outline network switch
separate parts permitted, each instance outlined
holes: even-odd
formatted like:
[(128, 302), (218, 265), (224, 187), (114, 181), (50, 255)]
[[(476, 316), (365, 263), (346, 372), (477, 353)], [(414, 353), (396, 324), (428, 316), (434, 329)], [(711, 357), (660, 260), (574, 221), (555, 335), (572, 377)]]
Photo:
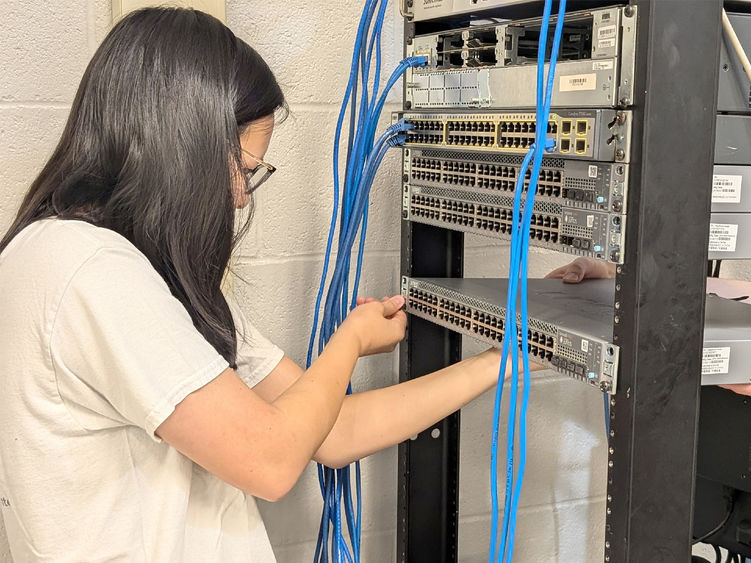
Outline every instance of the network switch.
[[(534, 108), (536, 103), (537, 55), (540, 37), (541, 18), (457, 29), (415, 37), (407, 46), (408, 56), (422, 55), (428, 58), (427, 66), (408, 70), (405, 78), (407, 107), (413, 109), (459, 108)], [(567, 14), (552, 98), (552, 107), (624, 107), (630, 105), (633, 98), (635, 53), (636, 9), (619, 7)], [(554, 26), (548, 31), (552, 35)]]
[[(532, 361), (611, 393), (616, 390), (619, 347), (612, 343), (613, 309), (613, 285), (607, 279), (575, 285), (564, 285), (558, 280), (529, 280), (529, 350)], [(402, 293), (407, 301), (407, 312), (455, 331), (478, 339), (497, 347), (501, 345), (505, 330), (507, 279), (420, 279), (404, 277), (402, 281)]]
[(414, 21), (421, 21), (465, 14), (488, 9), (510, 7), (531, 3), (531, 0), (399, 0), (402, 14)]
[(751, 116), (741, 115), (728, 115), (722, 114), (717, 116), (716, 127), (715, 163), (723, 165), (751, 165)]
[[(415, 127), (408, 134), (405, 147), (438, 148), (525, 155), (535, 140), (536, 130), (536, 117), (534, 113), (520, 112), (445, 113), (406, 112), (394, 114), (394, 121), (403, 118)], [(549, 155), (576, 159), (628, 163), (630, 158), (631, 112), (601, 109), (593, 110), (559, 110), (551, 112), (545, 135), (556, 144)]]
[(751, 166), (738, 166), (716, 165), (714, 169), (714, 174), (712, 190), (712, 212), (740, 213), (751, 213)]
[[(470, 232), (507, 240), (511, 239), (513, 218), (513, 196), (490, 193), (480, 193), (444, 188), (406, 184), (403, 202), (403, 217), (408, 220), (466, 232)], [(530, 245), (582, 256), (587, 256), (620, 264), (623, 260), (623, 248), (626, 219), (625, 214), (615, 214), (564, 206), (548, 201), (536, 201), (531, 218)]]
[[(731, 45), (726, 34), (721, 45), (720, 70), (720, 77), (718, 93), (718, 112), (748, 113), (751, 109), (751, 83), (744, 70), (739, 57)], [(747, 53), (751, 52), (751, 17), (747, 14), (731, 14), (727, 14), (741, 44)]]
[(709, 259), (734, 260), (740, 260), (751, 259), (751, 213), (712, 213), (711, 218), (709, 245)]
[[(519, 155), (416, 148), (404, 150), (403, 172), (405, 185), (449, 188), (481, 194), (513, 195), (521, 168), (523, 157)], [(536, 199), (568, 207), (618, 213), (624, 212), (626, 205), (629, 165), (564, 159), (557, 157), (544, 157), (539, 175)], [(720, 169), (716, 172), (718, 187), (721, 182), (737, 184), (737, 170)], [(532, 172), (528, 169), (524, 186), (525, 192)]]
[[(531, 279), (529, 283), (529, 350), (532, 361), (612, 393), (617, 389), (619, 347), (612, 343), (612, 331), (614, 316), (614, 280), (589, 280), (579, 284), (564, 284), (557, 280)], [(407, 311), (414, 315), (496, 347), (501, 347), (505, 326), (507, 279), (420, 279), (403, 277), (401, 290), (407, 301)], [(732, 294), (733, 281), (717, 280), (721, 286), (718, 292), (730, 299), (711, 294), (706, 297), (702, 376), (702, 385), (751, 383), (748, 367), (751, 363), (751, 305), (733, 300), (749, 296)]]

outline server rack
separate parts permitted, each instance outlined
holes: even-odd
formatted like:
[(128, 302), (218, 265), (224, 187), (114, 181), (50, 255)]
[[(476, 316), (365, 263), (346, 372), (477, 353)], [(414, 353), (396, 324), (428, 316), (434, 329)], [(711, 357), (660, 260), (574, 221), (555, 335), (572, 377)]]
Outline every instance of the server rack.
[[(648, 563), (690, 561), (702, 336), (697, 328), (703, 325), (710, 205), (717, 99), (722, 0), (630, 0), (628, 12), (638, 19), (634, 100), (620, 100), (633, 114), (631, 168), (627, 210), (630, 226), (626, 235), (624, 264), (618, 266), (615, 287), (613, 339), (621, 348), (618, 390), (611, 398), (611, 426), (608, 463), (605, 562), (643, 561)], [(399, 478), (397, 558), (401, 563), (457, 561), (459, 412), (399, 447)], [(462, 277), (463, 233), (405, 220), (402, 225), (402, 275), (412, 277)], [(461, 341), (457, 334), (413, 316), (400, 355), (400, 381), (417, 377), (460, 359)], [(484, 12), (499, 17), (540, 16), (540, 1)], [(435, 22), (405, 20), (405, 45), (417, 34), (434, 32)]]

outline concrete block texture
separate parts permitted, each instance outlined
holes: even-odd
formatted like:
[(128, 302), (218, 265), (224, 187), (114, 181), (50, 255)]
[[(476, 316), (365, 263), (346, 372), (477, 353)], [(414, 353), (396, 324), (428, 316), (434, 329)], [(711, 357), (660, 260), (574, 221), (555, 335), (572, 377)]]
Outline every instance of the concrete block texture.
[[(227, 0), (227, 21), (235, 33), (255, 48), (267, 61), (285, 90), (291, 104), (303, 103), (338, 106), (344, 93), (350, 70), (355, 36), (364, 4), (361, 0), (340, 2), (327, 1), (313, 4), (299, 0), (270, 3), (259, 0)], [(402, 57), (402, 22), (394, 1), (389, 6), (382, 34), (383, 73), (389, 75)], [(401, 91), (397, 86), (391, 94), (391, 100), (400, 101)]]
[(0, 102), (33, 101), (38, 102), (62, 102), (69, 103), (72, 99), (90, 55), (89, 37), (93, 35), (87, 0), (73, 0), (65, 2), (44, 2), (32, 3), (21, 0), (4, 0), (0, 5), (0, 19), (3, 23), (3, 32), (0, 36), (0, 68), (4, 68), (4, 77), (0, 87)]

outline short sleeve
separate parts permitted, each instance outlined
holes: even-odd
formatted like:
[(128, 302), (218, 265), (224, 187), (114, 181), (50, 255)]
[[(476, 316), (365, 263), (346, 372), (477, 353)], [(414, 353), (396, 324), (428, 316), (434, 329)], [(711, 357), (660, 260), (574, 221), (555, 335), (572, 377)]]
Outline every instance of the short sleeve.
[(165, 282), (143, 255), (134, 248), (100, 248), (78, 268), (64, 292), (55, 316), (50, 338), (50, 351), (60, 396), (83, 428), (97, 429), (121, 425), (137, 425), (158, 441), (154, 433), (185, 397), (213, 380), (228, 367), (228, 363), (195, 328), (186, 309), (170, 292)]
[(237, 374), (248, 386), (252, 388), (267, 376), (281, 361), (284, 355), (283, 351), (263, 336), (245, 316), (237, 303), (228, 298), (228, 302), (236, 327), (238, 347), (237, 356)]

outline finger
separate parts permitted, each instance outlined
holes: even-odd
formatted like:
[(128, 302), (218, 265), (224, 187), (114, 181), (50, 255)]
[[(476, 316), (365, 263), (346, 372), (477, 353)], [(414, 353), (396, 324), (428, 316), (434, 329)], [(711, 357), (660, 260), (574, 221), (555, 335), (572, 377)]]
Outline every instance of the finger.
[(367, 302), (366, 298), (358, 297), (356, 299), (356, 305), (359, 306), (364, 304)]
[(581, 282), (585, 275), (585, 270), (580, 263), (574, 262), (568, 265), (568, 269), (562, 277), (563, 283), (571, 283), (573, 284)]
[(398, 295), (392, 297), (387, 301), (383, 303), (383, 317), (391, 317), (397, 313), (404, 306), (405, 302), (404, 296)]
[(554, 270), (545, 276), (546, 279), (561, 279), (566, 273), (568, 271), (569, 265), (564, 266)]

